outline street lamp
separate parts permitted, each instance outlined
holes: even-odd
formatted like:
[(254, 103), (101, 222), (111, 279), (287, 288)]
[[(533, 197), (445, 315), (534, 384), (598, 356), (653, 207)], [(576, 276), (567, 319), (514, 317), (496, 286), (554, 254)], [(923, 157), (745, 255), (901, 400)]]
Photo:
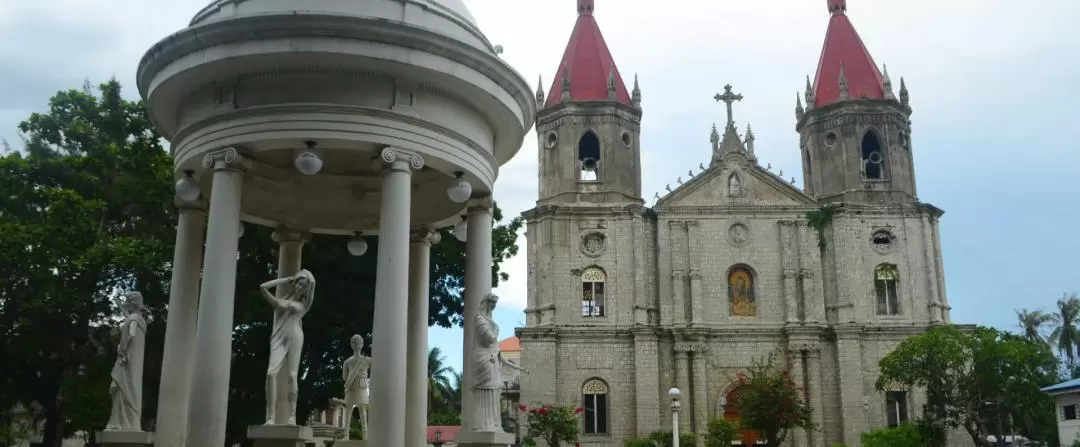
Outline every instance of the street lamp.
[(1005, 439), (1003, 427), (1002, 414), (1002, 402), (987, 401), (983, 402), (984, 406), (993, 406), (997, 408), (996, 414), (997, 424), (996, 443), (998, 447), (1005, 447)]
[(679, 412), (681, 408), (680, 398), (681, 394), (680, 390), (677, 388), (672, 388), (667, 392), (672, 401), (670, 405), (672, 416), (673, 447), (679, 447), (679, 442), (680, 438), (679, 431)]

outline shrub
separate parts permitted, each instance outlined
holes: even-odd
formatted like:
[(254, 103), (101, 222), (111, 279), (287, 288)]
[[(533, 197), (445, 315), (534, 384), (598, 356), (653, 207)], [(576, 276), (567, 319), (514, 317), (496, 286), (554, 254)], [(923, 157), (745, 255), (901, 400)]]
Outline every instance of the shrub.
[(861, 440), (863, 447), (922, 447), (924, 443), (918, 427), (915, 424), (903, 423), (894, 428), (880, 428), (861, 435)]
[(732, 443), (739, 435), (739, 424), (735, 421), (728, 420), (721, 418), (716, 418), (709, 422), (708, 427), (708, 431), (706, 437), (706, 447), (730, 447)]
[(528, 447), (538, 447), (537, 440), (547, 443), (547, 447), (560, 447), (565, 443), (575, 443), (579, 440), (580, 428), (578, 417), (583, 411), (583, 407), (559, 406), (548, 404), (542, 404), (532, 407), (522, 404), (518, 404), (518, 409), (527, 414), (527, 419), (524, 427), (523, 444)]

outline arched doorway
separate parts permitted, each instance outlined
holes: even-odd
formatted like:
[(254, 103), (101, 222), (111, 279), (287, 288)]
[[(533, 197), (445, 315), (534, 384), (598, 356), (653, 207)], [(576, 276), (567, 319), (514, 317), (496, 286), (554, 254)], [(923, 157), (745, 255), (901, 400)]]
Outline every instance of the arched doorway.
[[(738, 404), (741, 388), (737, 387), (728, 392), (725, 397), (724, 418), (727, 420), (737, 421), (739, 419)], [(760, 440), (757, 432), (752, 430), (743, 430), (741, 438), (734, 441), (732, 445), (764, 445), (764, 441)]]

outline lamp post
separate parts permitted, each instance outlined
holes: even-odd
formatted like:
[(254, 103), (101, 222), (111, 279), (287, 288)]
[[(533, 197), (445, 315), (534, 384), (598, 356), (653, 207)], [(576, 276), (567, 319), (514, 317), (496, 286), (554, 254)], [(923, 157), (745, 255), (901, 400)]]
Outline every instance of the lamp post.
[(668, 393), (669, 397), (671, 398), (671, 402), (670, 406), (672, 414), (672, 419), (673, 447), (679, 447), (680, 443), (679, 426), (679, 412), (681, 408), (680, 398), (681, 394), (680, 390), (677, 388), (671, 388)]
[(1003, 427), (1002, 408), (1003, 401), (988, 401), (983, 403), (986, 406), (992, 406), (996, 407), (997, 428), (995, 437), (996, 439), (996, 445), (999, 447), (1005, 447), (1005, 439)]

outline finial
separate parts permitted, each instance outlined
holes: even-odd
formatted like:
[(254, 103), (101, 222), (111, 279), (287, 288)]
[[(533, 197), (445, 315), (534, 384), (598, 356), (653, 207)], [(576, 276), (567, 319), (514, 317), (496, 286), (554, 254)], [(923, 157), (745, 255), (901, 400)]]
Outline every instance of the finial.
[(561, 85), (561, 101), (568, 101), (570, 98), (570, 75), (569, 71), (568, 66), (564, 64), (563, 67), (563, 77)]
[(795, 178), (793, 177), (791, 177), (790, 182), (793, 186), (795, 183)]
[(771, 163), (767, 163), (766, 169), (771, 171), (772, 168)]
[(543, 84), (542, 75), (538, 77), (538, 86), (536, 92), (536, 98), (538, 106), (542, 106), (545, 98), (545, 94), (543, 90)]
[(616, 97), (616, 80), (615, 75), (616, 71), (615, 66), (613, 61), (609, 68), (609, 74), (607, 82), (608, 96), (610, 100), (614, 100)]
[(666, 191), (669, 193), (673, 192), (672, 191), (670, 185), (671, 184), (669, 184), (665, 186)]
[(715, 94), (714, 99), (718, 102), (722, 102), (726, 103), (727, 119), (727, 127), (733, 128), (734, 124), (732, 106), (733, 102), (742, 100), (743, 96), (740, 94), (735, 94), (732, 90), (732, 86), (728, 84), (724, 86), (724, 94)]
[(847, 7), (846, 0), (827, 0), (829, 12), (832, 14), (842, 13), (846, 11)]
[(631, 100), (632, 104), (636, 107), (640, 107), (641, 101), (641, 92), (638, 80), (638, 76), (636, 73), (634, 76), (634, 83)]
[(699, 163), (699, 170), (700, 168), (702, 172), (706, 170), (706, 169), (703, 163)]
[(903, 77), (901, 77), (899, 97), (901, 105), (905, 106), (905, 107), (909, 106), (909, 94)]
[(594, 10), (594, 0), (577, 0), (577, 8), (579, 15), (591, 15)]
[(710, 141), (712, 145), (714, 151), (718, 150), (719, 146), (720, 136), (717, 127), (715, 123), (713, 124), (710, 136)]
[(784, 173), (783, 175), (783, 170), (781, 170), (783, 169), (779, 170), (778, 176), (783, 177)]
[(887, 69), (887, 65), (883, 64), (883, 87), (885, 94), (885, 99), (895, 99), (895, 95), (893, 93), (892, 83)]
[(798, 92), (796, 92), (797, 105), (795, 110), (796, 112), (797, 121), (801, 121), (805, 114), (805, 111), (803, 107), (802, 101)]
[(754, 144), (755, 138), (753, 132), (750, 125), (748, 122), (746, 135), (745, 139), (745, 143), (747, 151), (752, 154), (754, 153)]
[(840, 66), (839, 81), (840, 99), (849, 99), (849, 94), (848, 81), (846, 76), (845, 69), (843, 62), (841, 62)]
[(807, 75), (806, 80), (806, 84), (804, 93), (806, 102), (806, 110), (808, 111), (812, 109), (814, 105), (814, 94), (813, 87), (809, 75)]
[(683, 182), (681, 178), (681, 176), (679, 177), (677, 177), (677, 182), (680, 186), (681, 184), (682, 186)]
[(654, 198), (655, 200), (659, 200), (660, 198), (660, 196), (658, 192), (654, 194)]

